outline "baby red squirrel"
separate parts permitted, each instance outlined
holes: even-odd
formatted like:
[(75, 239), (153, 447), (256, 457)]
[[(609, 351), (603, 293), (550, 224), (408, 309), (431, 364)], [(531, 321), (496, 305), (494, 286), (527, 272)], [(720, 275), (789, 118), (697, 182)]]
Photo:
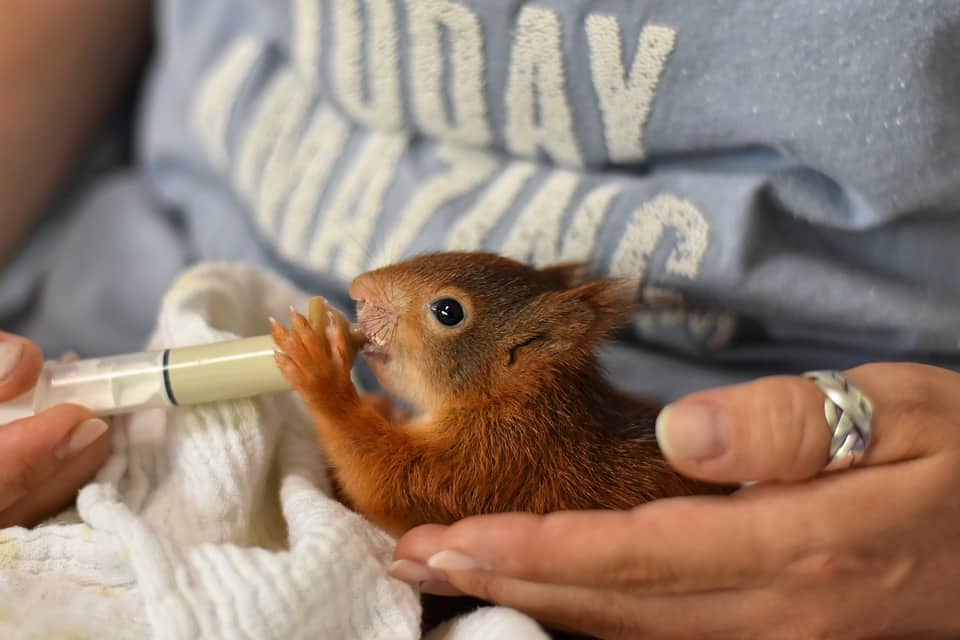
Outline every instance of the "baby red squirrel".
[(357, 352), (342, 314), (327, 311), (326, 326), (316, 332), (302, 315), (294, 313), (292, 330), (273, 324), (279, 366), (310, 408), (340, 491), (354, 508), (384, 529), (397, 534), (423, 523), (449, 523), (476, 514), (510, 511), (545, 512), (574, 509), (626, 509), (660, 497), (729, 491), (726, 487), (705, 484), (679, 475), (664, 461), (653, 433), (658, 408), (618, 391), (606, 380), (597, 360), (597, 344), (624, 321), (632, 307), (622, 282), (606, 278), (580, 283), (582, 268), (574, 264), (538, 269), (496, 255), (473, 253), (429, 254), (361, 275), (350, 286), (350, 296), (356, 300), (360, 327), (368, 340), (362, 352), (383, 387), (412, 405), (417, 413), (408, 418), (357, 392), (349, 374)]

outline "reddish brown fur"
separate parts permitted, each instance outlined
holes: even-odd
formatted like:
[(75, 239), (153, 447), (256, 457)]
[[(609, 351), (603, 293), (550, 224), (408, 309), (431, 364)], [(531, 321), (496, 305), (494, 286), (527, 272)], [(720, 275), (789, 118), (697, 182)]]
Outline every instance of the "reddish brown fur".
[[(313, 331), (304, 317), (295, 315), (292, 331), (274, 326), (281, 368), (313, 410), (319, 434), (343, 492), (358, 511), (395, 534), (425, 522), (448, 523), (474, 514), (509, 511), (547, 512), (566, 509), (627, 508), (661, 497), (728, 490), (686, 479), (674, 472), (662, 458), (653, 433), (657, 408), (614, 390), (596, 362), (596, 344), (615, 328), (630, 310), (623, 284), (611, 279), (580, 283), (581, 269), (569, 266), (537, 270), (507, 259), (485, 254), (451, 253), (424, 256), (363, 275), (354, 282), (350, 293), (359, 300), (361, 325), (368, 334), (385, 338), (383, 349), (374, 348), (367, 358), (384, 387), (412, 403), (422, 413), (411, 420), (393, 422), (374, 402), (359, 396), (349, 376), (352, 357), (344, 322), (332, 322), (322, 334)], [(448, 295), (459, 299), (468, 312), (462, 327), (442, 327), (429, 313), (429, 302)]]

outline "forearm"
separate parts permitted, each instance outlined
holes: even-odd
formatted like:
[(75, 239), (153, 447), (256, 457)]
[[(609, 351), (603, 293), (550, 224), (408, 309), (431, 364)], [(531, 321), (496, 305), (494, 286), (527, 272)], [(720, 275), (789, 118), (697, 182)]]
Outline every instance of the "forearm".
[(0, 263), (9, 257), (38, 215), (90, 136), (132, 84), (149, 44), (150, 0), (87, 0), (81, 3), (70, 0), (15, 0), (0, 4), (0, 150)]

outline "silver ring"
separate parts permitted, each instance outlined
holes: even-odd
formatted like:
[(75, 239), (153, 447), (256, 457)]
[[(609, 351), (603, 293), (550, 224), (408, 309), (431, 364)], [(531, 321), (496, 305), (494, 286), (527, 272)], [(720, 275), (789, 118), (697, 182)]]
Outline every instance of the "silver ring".
[(851, 383), (838, 371), (813, 371), (804, 373), (803, 377), (812, 381), (826, 396), (824, 407), (827, 425), (832, 434), (825, 472), (849, 468), (858, 463), (862, 458), (871, 441), (872, 431), (873, 404), (869, 398), (857, 387)]

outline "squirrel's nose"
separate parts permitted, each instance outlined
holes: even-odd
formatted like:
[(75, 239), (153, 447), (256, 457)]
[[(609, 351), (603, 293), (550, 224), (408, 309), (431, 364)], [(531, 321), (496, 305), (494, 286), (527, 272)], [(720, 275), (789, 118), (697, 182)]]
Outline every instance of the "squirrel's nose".
[(372, 283), (369, 274), (363, 274), (353, 280), (349, 288), (349, 296), (358, 303), (358, 310), (366, 301), (372, 292)]
[(398, 309), (397, 305), (406, 300), (396, 285), (396, 280), (377, 272), (371, 272), (360, 275), (353, 280), (349, 288), (349, 295), (356, 302), (358, 314), (364, 309), (368, 312), (377, 309), (383, 310), (390, 309)]
[(364, 312), (365, 308), (382, 306), (383, 298), (382, 287), (379, 287), (377, 282), (368, 274), (363, 274), (354, 279), (349, 288), (349, 295), (356, 303), (356, 310), (359, 317)]

